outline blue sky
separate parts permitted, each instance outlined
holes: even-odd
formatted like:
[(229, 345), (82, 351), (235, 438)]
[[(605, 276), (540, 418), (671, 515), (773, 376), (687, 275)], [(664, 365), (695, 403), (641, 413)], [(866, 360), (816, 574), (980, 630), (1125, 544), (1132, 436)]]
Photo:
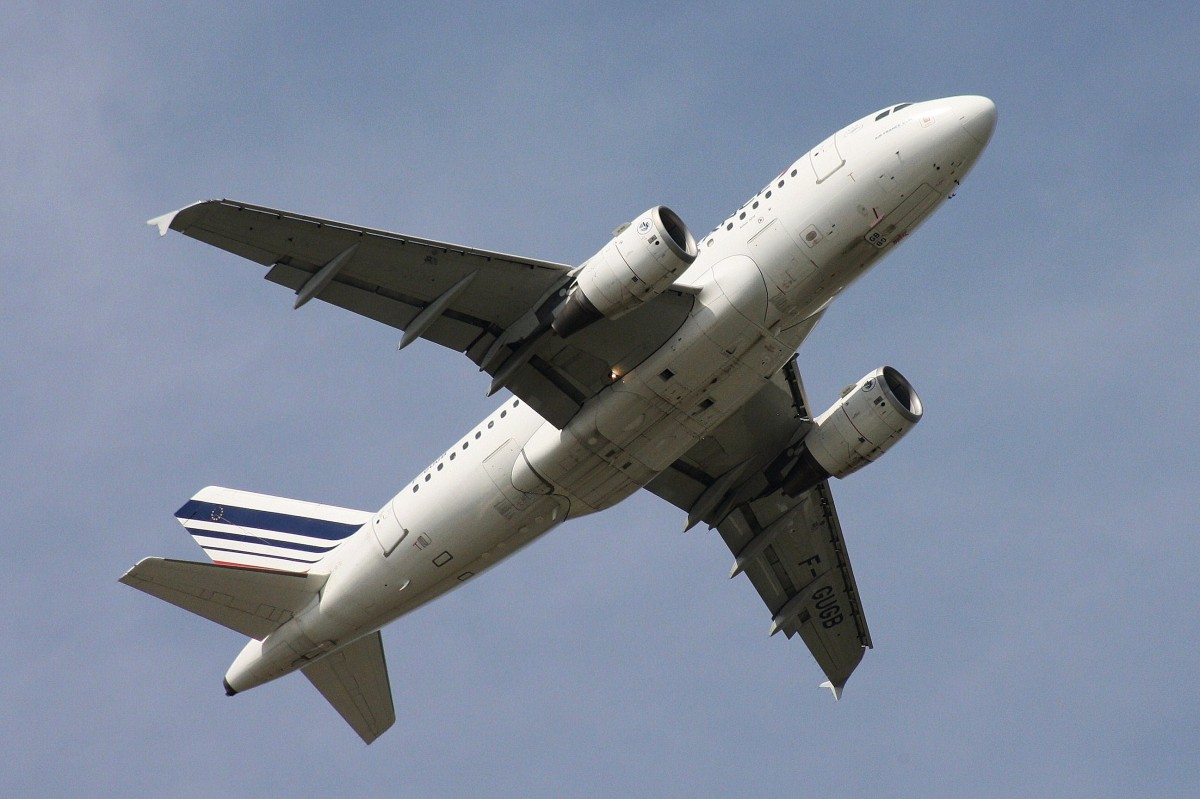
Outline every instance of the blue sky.
[[(0, 180), (6, 244), (0, 298), (0, 474), (8, 607), (0, 619), (1, 795), (580, 795), (1194, 796), (1200, 790), (1196, 516), (1197, 277), (1199, 14), (1186, 4), (933, 4), (898, 11), (890, 4), (478, 4), (410, 11), (391, 4), (8, 4), (0, 14)], [(648, 494), (558, 530), (474, 583), (384, 630), (399, 721), (383, 739), (366, 748), (300, 676), (228, 700), (219, 681), (243, 643), (237, 635), (117, 584), (116, 578), (143, 556), (203, 557), (170, 514), (197, 489), (211, 483), (373, 510), (490, 408), (486, 381), (465, 358), (423, 342), (397, 354), (398, 332), (314, 302), (301, 311), (254, 266), (176, 235), (161, 240), (142, 221), (199, 199), (220, 196), (573, 264), (599, 250), (616, 224), (665, 202), (701, 234), (831, 131), (885, 104), (963, 93), (988, 94), (1000, 108), (996, 137), (957, 197), (836, 304), (800, 352), (812, 402), (825, 407), (844, 384), (887, 362), (911, 379), (926, 402), (926, 421), (881, 463), (833, 486), (875, 643), (836, 705), (801, 642), (767, 637), (768, 617), (748, 581), (726, 579), (730, 557), (715, 532), (680, 533), (683, 515)]]

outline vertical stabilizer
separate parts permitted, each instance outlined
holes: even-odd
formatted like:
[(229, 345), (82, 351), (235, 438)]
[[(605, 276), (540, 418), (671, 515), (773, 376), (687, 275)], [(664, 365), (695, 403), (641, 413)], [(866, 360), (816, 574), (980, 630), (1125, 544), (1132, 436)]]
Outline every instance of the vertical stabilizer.
[(219, 487), (211, 486), (200, 491), (176, 512), (176, 517), (215, 563), (219, 564), (304, 573), (368, 521), (371, 516), (368, 512)]

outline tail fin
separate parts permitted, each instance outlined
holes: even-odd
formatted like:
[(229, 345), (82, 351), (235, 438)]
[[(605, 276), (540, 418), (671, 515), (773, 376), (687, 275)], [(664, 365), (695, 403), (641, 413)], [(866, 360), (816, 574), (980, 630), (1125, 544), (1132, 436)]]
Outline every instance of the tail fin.
[(305, 608), (316, 596), (326, 581), (327, 575), (283, 573), (160, 558), (145, 558), (120, 578), (121, 582), (250, 637), (261, 640)]
[(304, 573), (368, 521), (371, 514), (367, 512), (219, 487), (211, 486), (200, 491), (174, 514), (214, 562), (219, 564)]

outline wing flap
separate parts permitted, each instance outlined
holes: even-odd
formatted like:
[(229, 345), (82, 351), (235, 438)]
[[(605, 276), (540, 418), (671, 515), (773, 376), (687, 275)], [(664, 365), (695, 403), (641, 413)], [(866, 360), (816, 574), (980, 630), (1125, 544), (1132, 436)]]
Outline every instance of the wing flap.
[[(339, 276), (320, 292), (319, 299), (400, 330), (405, 330), (426, 303), (422, 298), (403, 294), (350, 276)], [(457, 351), (465, 351), (478, 339), (493, 329), (493, 324), (488, 320), (449, 310), (441, 315), (421, 337)], [(293, 265), (275, 263), (265, 276), (268, 280), (298, 292), (313, 275)]]
[(274, 572), (205, 563), (157, 558), (145, 558), (129, 570), (119, 581), (247, 636), (261, 640), (298, 613), (312, 601), (326, 581), (326, 575)]
[(381, 634), (377, 631), (335, 651), (302, 669), (306, 677), (364, 741), (369, 744), (390, 727), (395, 721), (394, 705), (382, 642)]

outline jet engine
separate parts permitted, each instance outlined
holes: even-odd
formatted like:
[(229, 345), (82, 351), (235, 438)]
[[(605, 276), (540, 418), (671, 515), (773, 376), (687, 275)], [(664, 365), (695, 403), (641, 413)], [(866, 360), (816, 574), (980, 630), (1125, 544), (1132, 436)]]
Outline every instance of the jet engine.
[(698, 250), (692, 234), (680, 218), (666, 206), (658, 206), (648, 210), (628, 224), (617, 229), (609, 243), (580, 267), (567, 299), (555, 314), (551, 327), (564, 339), (601, 318), (616, 319), (666, 290), (680, 273), (696, 259)]
[(788, 453), (783, 475), (778, 478), (785, 493), (795, 497), (830, 476), (841, 478), (876, 460), (910, 430), (922, 418), (923, 406), (911, 384), (894, 368), (885, 366), (875, 370), (844, 390), (836, 403), (814, 420), (813, 426), (797, 447)]

